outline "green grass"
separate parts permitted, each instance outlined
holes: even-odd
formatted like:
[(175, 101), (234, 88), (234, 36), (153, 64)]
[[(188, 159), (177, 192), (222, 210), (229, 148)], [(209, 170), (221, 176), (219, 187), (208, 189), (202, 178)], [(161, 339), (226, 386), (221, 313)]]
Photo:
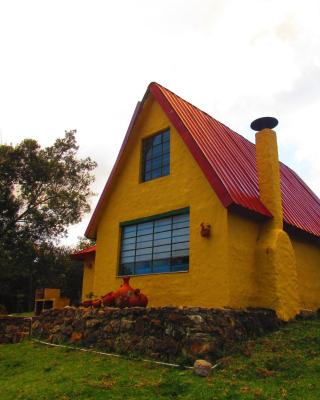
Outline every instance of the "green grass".
[(137, 399), (201, 399), (205, 400), (222, 399), (304, 399), (320, 399), (320, 320), (292, 322), (279, 331), (246, 344), (239, 354), (224, 358), (220, 367), (214, 370), (210, 378), (201, 378), (193, 375), (192, 371), (161, 367), (147, 362), (118, 359), (95, 354), (65, 349), (49, 347), (29, 341), (14, 345), (0, 345), (0, 400), (41, 400), (58, 399), (62, 400)]

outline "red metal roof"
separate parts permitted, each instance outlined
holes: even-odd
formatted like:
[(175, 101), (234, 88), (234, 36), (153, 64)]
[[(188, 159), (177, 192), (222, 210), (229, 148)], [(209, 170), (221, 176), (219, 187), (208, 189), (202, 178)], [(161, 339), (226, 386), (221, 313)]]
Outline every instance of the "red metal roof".
[(83, 260), (87, 255), (92, 254), (92, 255), (95, 254), (96, 250), (96, 246), (95, 245), (79, 251), (70, 255), (71, 258), (77, 260)]
[[(94, 236), (98, 220), (109, 188), (117, 171), (119, 161), (139, 111), (149, 93), (153, 95), (179, 133), (225, 207), (235, 207), (247, 210), (254, 214), (270, 218), (271, 214), (259, 199), (259, 191), (256, 167), (255, 145), (243, 137), (191, 104), (157, 83), (151, 83), (141, 103), (140, 107), (136, 110), (114, 168), (112, 172), (87, 229), (86, 234), (90, 237)], [(320, 236), (320, 200), (297, 175), (288, 167), (281, 162), (280, 168), (283, 211), (285, 225), (307, 232), (316, 236)]]

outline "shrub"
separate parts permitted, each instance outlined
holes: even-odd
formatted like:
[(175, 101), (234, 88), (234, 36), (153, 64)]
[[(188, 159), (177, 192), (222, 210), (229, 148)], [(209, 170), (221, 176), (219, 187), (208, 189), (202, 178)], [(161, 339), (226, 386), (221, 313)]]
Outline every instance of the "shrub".
[(7, 315), (8, 313), (6, 307), (4, 305), (0, 304), (0, 315)]

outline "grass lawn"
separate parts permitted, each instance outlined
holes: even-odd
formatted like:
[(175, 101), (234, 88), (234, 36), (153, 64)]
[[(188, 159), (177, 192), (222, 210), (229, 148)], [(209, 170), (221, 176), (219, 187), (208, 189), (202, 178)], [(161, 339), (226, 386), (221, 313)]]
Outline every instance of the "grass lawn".
[(0, 400), (31, 400), (58, 399), (62, 400), (117, 399), (149, 399), (233, 399), (320, 399), (320, 320), (292, 322), (281, 330), (247, 344), (239, 354), (224, 358), (221, 366), (214, 370), (210, 378), (201, 378), (193, 375), (192, 371), (161, 367), (146, 362), (121, 359), (66, 349), (48, 347), (31, 341), (13, 345), (0, 345)]

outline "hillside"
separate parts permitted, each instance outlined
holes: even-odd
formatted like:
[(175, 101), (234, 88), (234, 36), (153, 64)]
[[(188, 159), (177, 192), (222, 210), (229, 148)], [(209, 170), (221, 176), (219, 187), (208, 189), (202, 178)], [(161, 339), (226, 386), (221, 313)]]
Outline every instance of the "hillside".
[(0, 345), (0, 400), (24, 399), (28, 400), (113, 399), (199, 399), (203, 400), (224, 399), (320, 399), (320, 320), (313, 320), (292, 322), (277, 332), (248, 343), (240, 349), (238, 354), (225, 357), (209, 378), (200, 378), (193, 375), (192, 371), (159, 366), (146, 362), (121, 359), (66, 349), (48, 347), (28, 340), (18, 345)]

